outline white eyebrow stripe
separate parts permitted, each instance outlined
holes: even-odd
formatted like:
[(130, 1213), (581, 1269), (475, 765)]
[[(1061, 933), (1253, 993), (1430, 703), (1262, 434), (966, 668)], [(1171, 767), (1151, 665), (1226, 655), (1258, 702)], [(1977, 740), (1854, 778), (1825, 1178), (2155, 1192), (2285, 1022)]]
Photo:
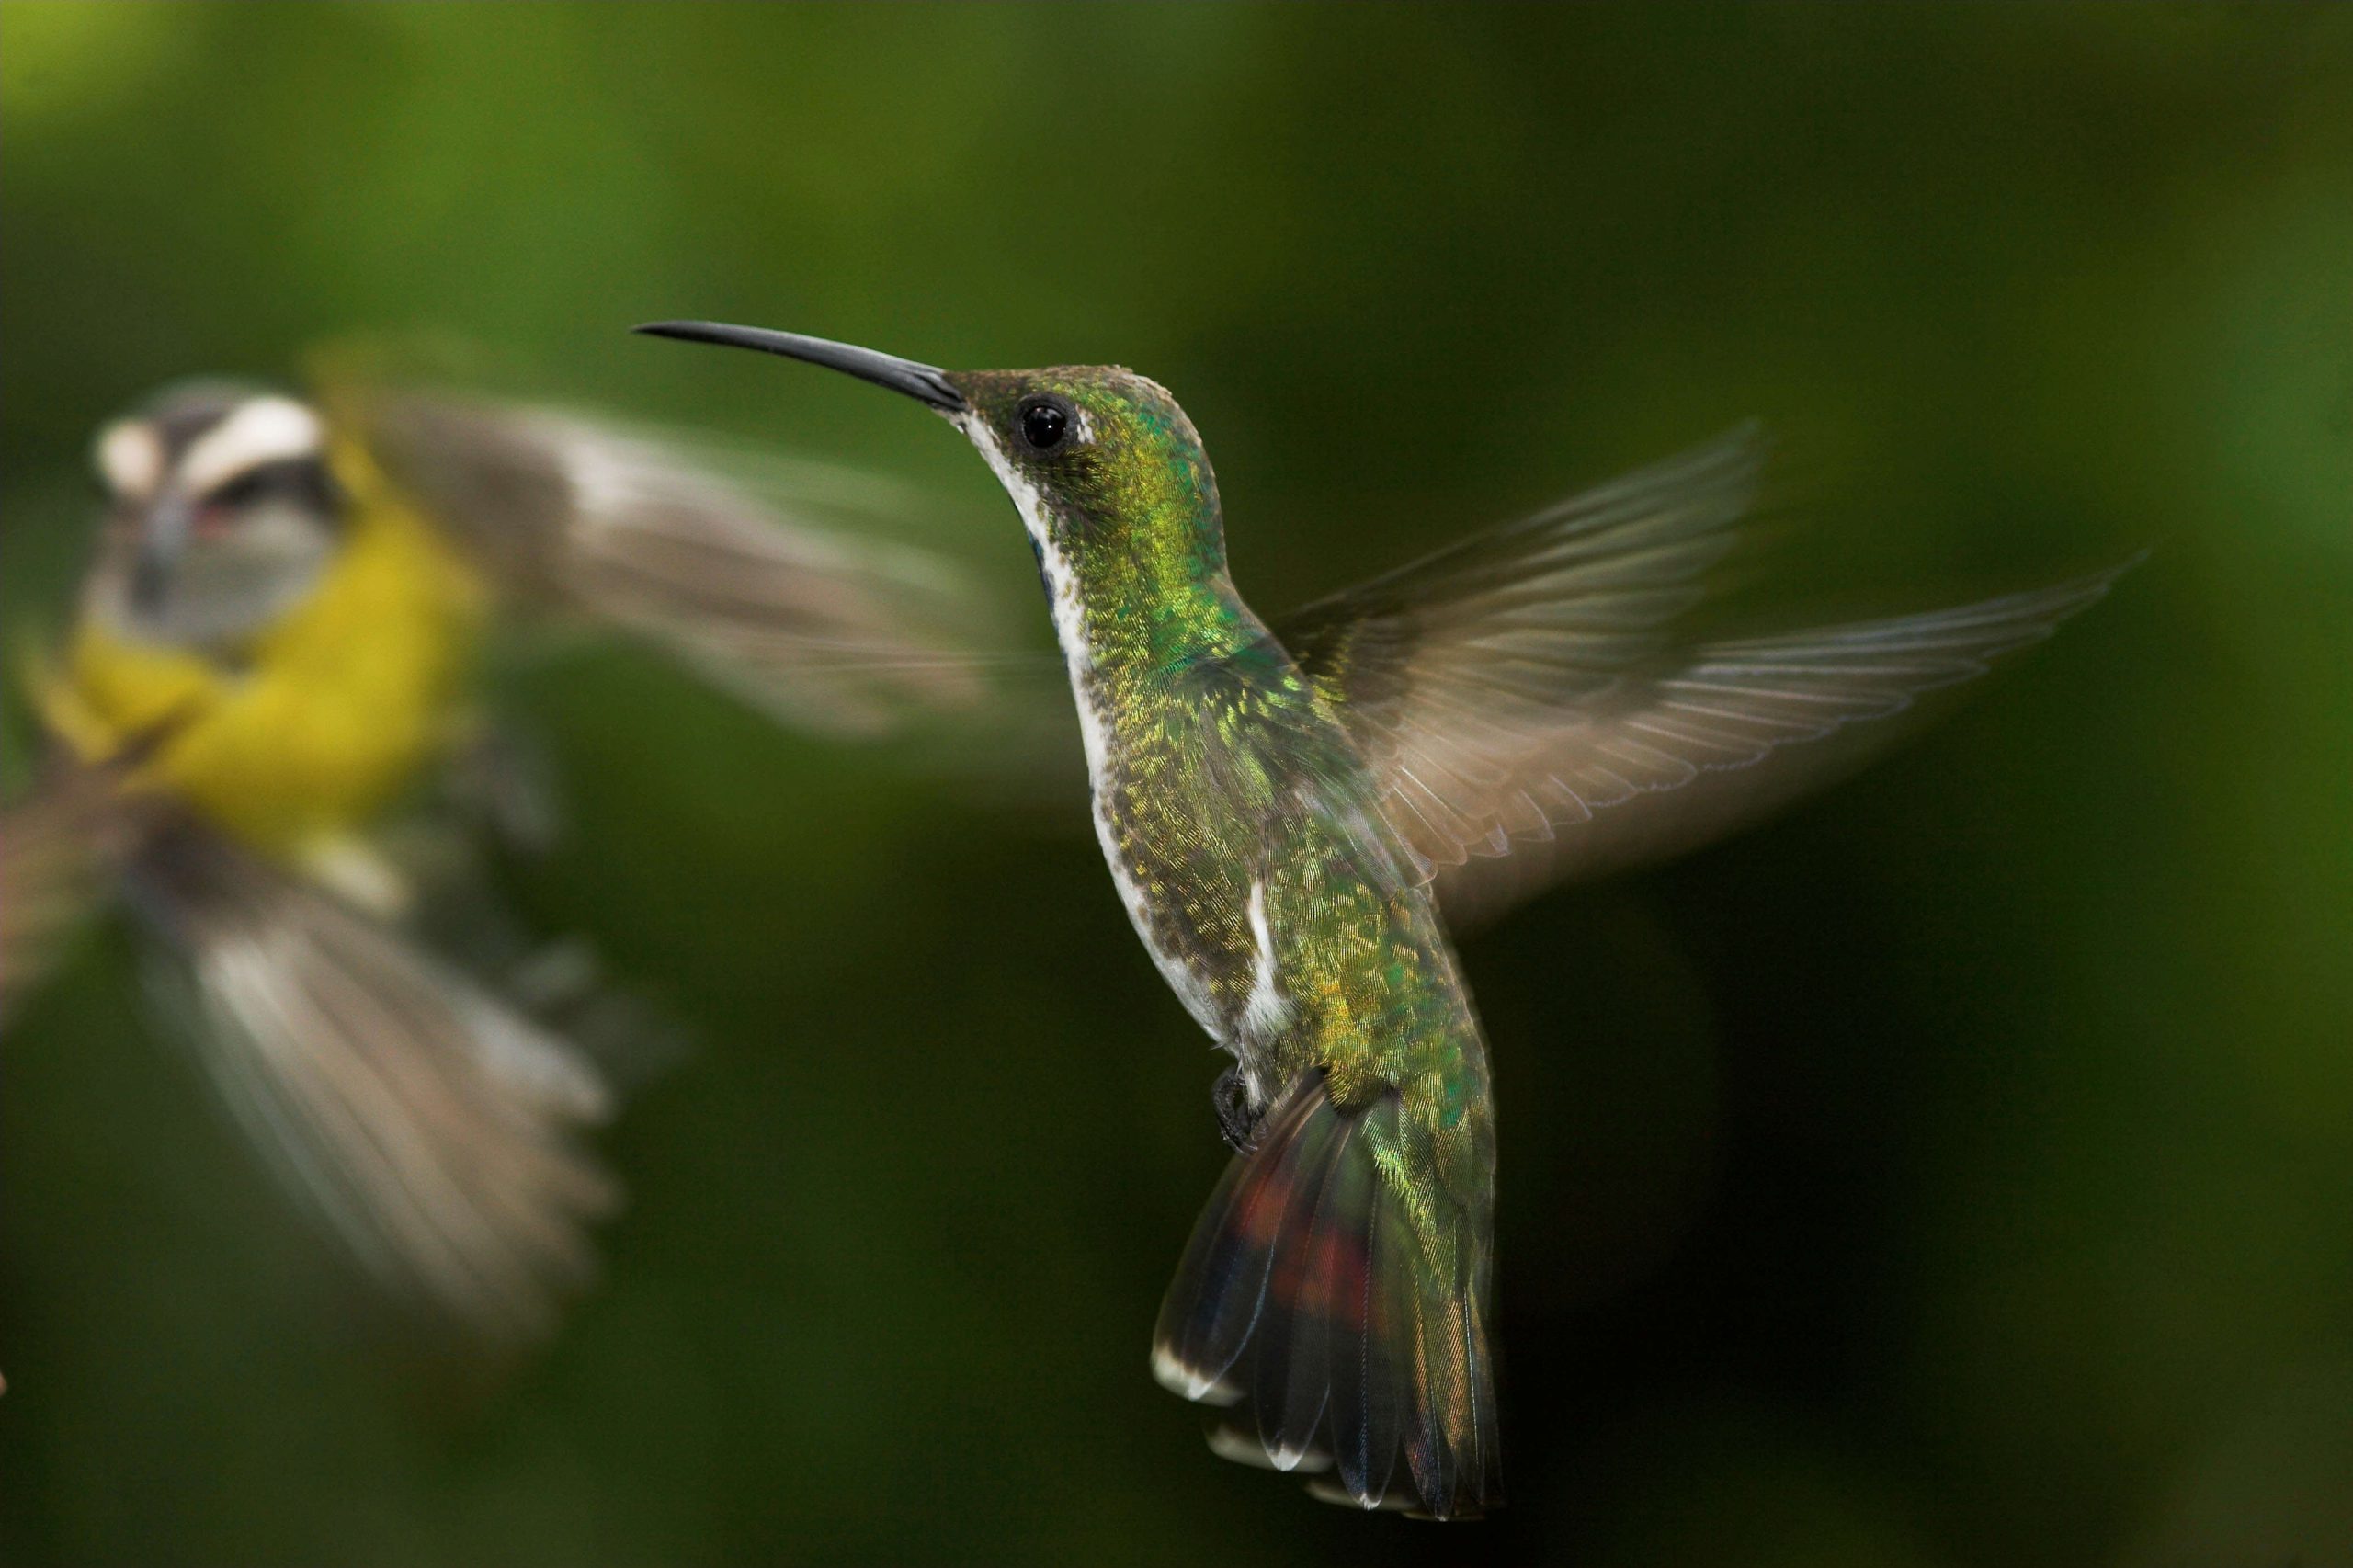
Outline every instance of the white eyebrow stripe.
[(283, 396), (264, 396), (244, 403), (188, 446), (177, 470), (183, 492), (201, 495), (239, 474), (267, 463), (320, 455), (325, 436), (320, 417), (307, 406)]
[(102, 480), (116, 495), (131, 500), (145, 500), (153, 495), (162, 477), (165, 457), (162, 440), (153, 426), (142, 419), (124, 419), (103, 427), (94, 447), (95, 464)]

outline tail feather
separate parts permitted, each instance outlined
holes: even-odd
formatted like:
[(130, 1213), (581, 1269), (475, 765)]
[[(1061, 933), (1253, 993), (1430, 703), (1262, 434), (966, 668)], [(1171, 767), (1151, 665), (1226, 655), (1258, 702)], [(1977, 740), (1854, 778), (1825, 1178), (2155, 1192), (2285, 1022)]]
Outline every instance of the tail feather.
[(1153, 1356), (1158, 1380), (1186, 1399), (1222, 1407), (1211, 1422), (1211, 1447), (1222, 1456), (1316, 1476), (1311, 1492), (1367, 1508), (1403, 1507), (1440, 1518), (1473, 1517), (1498, 1503), (1496, 1415), (1485, 1327), (1490, 1252), (1486, 1215), (1415, 1185), (1413, 1129), (1394, 1095), (1351, 1113), (1333, 1105), (1319, 1074), (1305, 1080), (1267, 1117), (1255, 1150), (1235, 1158), (1204, 1211), (1163, 1309)]
[(474, 1328), (489, 1343), (519, 1343), (551, 1327), (562, 1300), (596, 1272), (590, 1225), (617, 1205), (619, 1187), (585, 1145), (585, 1131), (608, 1118), (612, 1099), (601, 1075), (575, 1047), (390, 926), (193, 823), (177, 823), (147, 847), (131, 871), (135, 903), (174, 951), (153, 976), (231, 1108), (290, 1186), (386, 1283)]
[[(1188, 1400), (1218, 1405), (1234, 1405), (1250, 1392), (1247, 1380), (1233, 1375), (1277, 1286), (1272, 1273), (1283, 1234), (1312, 1216), (1316, 1192), (1301, 1193), (1302, 1171), (1320, 1184), (1328, 1164), (1323, 1157), (1340, 1131), (1336, 1118), (1315, 1116), (1321, 1098), (1300, 1096), (1270, 1117), (1261, 1130), (1258, 1154), (1236, 1160), (1206, 1209), (1165, 1308), (1154, 1352), (1155, 1373), (1165, 1384)], [(1175, 1316), (1180, 1297), (1195, 1304), (1179, 1319)]]

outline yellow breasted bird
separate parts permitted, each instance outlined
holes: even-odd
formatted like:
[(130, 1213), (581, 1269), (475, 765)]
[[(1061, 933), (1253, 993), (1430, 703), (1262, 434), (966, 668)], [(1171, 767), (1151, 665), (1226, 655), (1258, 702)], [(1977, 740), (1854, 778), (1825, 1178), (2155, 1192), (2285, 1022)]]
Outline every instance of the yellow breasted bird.
[(414, 891), (381, 842), (387, 810), (466, 755), (483, 733), (469, 702), (474, 653), (495, 611), (513, 606), (568, 612), (640, 636), (788, 723), (831, 733), (868, 733), (977, 694), (955, 595), (923, 557), (845, 542), (812, 522), (862, 493), (841, 471), (777, 469), (749, 486), (684, 443), (567, 413), (412, 390), (351, 389), (313, 402), (244, 384), (203, 381), (171, 388), (99, 433), (95, 457), (110, 507), (63, 655), (36, 665), (32, 696), (56, 745), (33, 792), (0, 814), (0, 1009), (38, 975), (81, 917), (116, 891), (161, 942), (189, 996), (200, 1056), (241, 1120), (298, 1191), (388, 1280), (495, 1335), (535, 1329), (592, 1262), (585, 1228), (616, 1196), (580, 1135), (610, 1109), (604, 1075), (571, 1040), (404, 926)]

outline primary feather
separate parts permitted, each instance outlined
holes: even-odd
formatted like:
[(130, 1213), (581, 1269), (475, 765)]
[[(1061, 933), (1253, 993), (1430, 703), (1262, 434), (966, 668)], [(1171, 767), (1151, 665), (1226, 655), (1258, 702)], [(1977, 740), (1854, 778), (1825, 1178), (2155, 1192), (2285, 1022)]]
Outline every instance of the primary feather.
[(128, 760), (93, 766), (62, 752), (52, 756), (28, 795), (0, 811), (0, 1021), (5, 1021), (17, 999), (50, 969), (73, 934), (94, 910), (110, 897), (119, 873), (145, 837), (155, 803), (124, 794), (119, 786)]
[(1955, 608), (1762, 638), (1703, 642), (1677, 625), (1710, 593), (1709, 572), (1733, 548), (1754, 496), (1761, 446), (1745, 427), (1712, 444), (1598, 488), (1302, 609), (1274, 627), (1378, 772), (1383, 812), (1437, 884), (1450, 923), (1461, 929), (1556, 881), (1664, 858), (1734, 830), (1837, 777), (1896, 737), (1893, 727), (1847, 728), (1904, 712), (1919, 694), (1982, 675), (1995, 657), (2035, 642), (2105, 593), (2116, 572)]
[(871, 733), (915, 710), (967, 706), (980, 695), (961, 595), (938, 564), (845, 537), (839, 527), (870, 519), (874, 483), (817, 466), (767, 463), (757, 483), (736, 476), (741, 466), (682, 438), (551, 409), (403, 391), (346, 400), (374, 459), (521, 598), (566, 608), (647, 640), (779, 720), (823, 730)]

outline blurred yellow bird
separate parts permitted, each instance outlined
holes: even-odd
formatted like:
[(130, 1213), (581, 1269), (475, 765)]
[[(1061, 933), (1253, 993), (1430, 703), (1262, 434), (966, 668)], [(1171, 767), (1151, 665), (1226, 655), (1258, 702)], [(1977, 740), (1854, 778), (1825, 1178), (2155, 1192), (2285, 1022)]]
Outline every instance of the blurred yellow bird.
[(0, 820), (0, 1007), (42, 970), (83, 915), (117, 887), (172, 953), (203, 1059), (241, 1119), (290, 1179), (381, 1274), (489, 1332), (536, 1329), (591, 1262), (585, 1224), (611, 1204), (613, 1186), (577, 1140), (610, 1106), (603, 1076), (574, 1044), (452, 958), (428, 950), (404, 927), (415, 890), (380, 840), (388, 808), (468, 752), (482, 732), (468, 704), (476, 644), (503, 606), (567, 610), (652, 641), (785, 722), (829, 733), (866, 733), (975, 697), (973, 661), (960, 651), (958, 601), (932, 562), (845, 543), (814, 521), (854, 504), (860, 483), (837, 471), (788, 469), (746, 485), (687, 444), (563, 412), (399, 389), (349, 389), (314, 402), (242, 384), (203, 382), (172, 388), (100, 432), (94, 455), (111, 506), (63, 656), (35, 662), (32, 697), (57, 745), (39, 786)]

